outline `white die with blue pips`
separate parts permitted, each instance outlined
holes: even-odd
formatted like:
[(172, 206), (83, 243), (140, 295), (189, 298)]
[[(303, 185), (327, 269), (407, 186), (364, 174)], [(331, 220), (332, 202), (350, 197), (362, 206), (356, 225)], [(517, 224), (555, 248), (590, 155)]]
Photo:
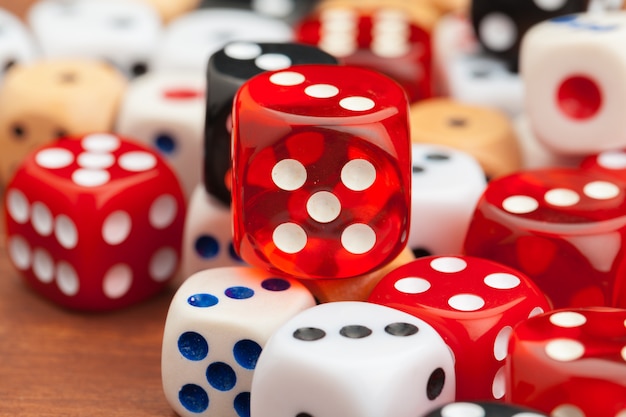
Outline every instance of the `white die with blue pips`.
[(166, 399), (179, 416), (250, 417), (250, 389), (253, 372), (259, 355), (267, 340), (275, 330), (297, 313), (314, 305), (314, 298), (301, 284), (294, 280), (274, 277), (264, 271), (248, 267), (225, 267), (200, 271), (187, 279), (181, 286), (173, 298), (166, 320), (162, 350), (162, 380)]

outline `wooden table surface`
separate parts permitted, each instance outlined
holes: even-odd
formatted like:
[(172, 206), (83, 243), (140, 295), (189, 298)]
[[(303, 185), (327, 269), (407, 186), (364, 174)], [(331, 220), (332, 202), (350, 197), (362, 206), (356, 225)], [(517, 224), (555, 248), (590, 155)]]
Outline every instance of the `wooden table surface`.
[(163, 328), (168, 307), (174, 290), (167, 291), (156, 298), (133, 307), (107, 314), (84, 314), (65, 310), (48, 302), (25, 286), (8, 260), (4, 231), (4, 216), (2, 212), (0, 231), (0, 416), (39, 417), (58, 416), (105, 417), (130, 416), (172, 417), (176, 415), (167, 404), (162, 390), (160, 374), (160, 353)]

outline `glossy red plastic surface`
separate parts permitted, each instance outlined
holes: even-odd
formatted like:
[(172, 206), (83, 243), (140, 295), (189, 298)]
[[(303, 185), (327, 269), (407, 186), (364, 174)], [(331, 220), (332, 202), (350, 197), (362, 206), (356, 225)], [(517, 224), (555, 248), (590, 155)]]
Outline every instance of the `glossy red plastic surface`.
[(533, 318), (519, 325), (512, 334), (507, 361), (507, 393), (506, 400), (538, 409), (552, 415), (607, 417), (619, 417), (626, 414), (626, 309), (592, 308), (553, 311)]
[(303, 64), (284, 71), (264, 73), (244, 83), (235, 98), (233, 116), (233, 190), (234, 244), (243, 259), (250, 263), (280, 273), (302, 278), (344, 278), (366, 274), (393, 260), (406, 245), (409, 222), (411, 173), (406, 96), (397, 84), (381, 74), (360, 68)]
[(427, 32), (409, 20), (398, 11), (381, 9), (376, 13), (359, 14), (354, 10), (343, 9), (335, 10), (330, 9), (324, 12), (314, 14), (300, 22), (296, 30), (296, 38), (298, 42), (314, 45), (338, 57), (343, 63), (373, 69), (385, 74), (399, 82), (405, 90), (411, 102), (431, 97), (433, 96), (431, 37)]
[(623, 245), (626, 229), (626, 186), (610, 175), (578, 169), (555, 168), (520, 172), (492, 181), (488, 186), (478, 205), (466, 237), (465, 248), (467, 254), (491, 259), (513, 267), (527, 274), (550, 297), (556, 308), (595, 306), (609, 306), (615, 304), (615, 288), (625, 276), (617, 274), (623, 262)]
[(11, 259), (29, 285), (47, 298), (66, 307), (83, 310), (108, 310), (130, 305), (145, 299), (162, 289), (174, 275), (179, 263), (185, 208), (182, 190), (173, 172), (156, 153), (131, 141), (108, 134), (94, 134), (81, 139), (65, 139), (35, 151), (25, 160), (8, 186), (5, 195), (7, 242)]
[(484, 259), (466, 256), (453, 257), (429, 257), (421, 258), (395, 269), (381, 280), (370, 295), (369, 301), (402, 310), (428, 322), (440, 333), (452, 350), (456, 359), (457, 401), (471, 400), (500, 399), (504, 394), (504, 376), (503, 369), (508, 337), (513, 327), (530, 316), (547, 311), (551, 308), (546, 298), (528, 277), (509, 267)]

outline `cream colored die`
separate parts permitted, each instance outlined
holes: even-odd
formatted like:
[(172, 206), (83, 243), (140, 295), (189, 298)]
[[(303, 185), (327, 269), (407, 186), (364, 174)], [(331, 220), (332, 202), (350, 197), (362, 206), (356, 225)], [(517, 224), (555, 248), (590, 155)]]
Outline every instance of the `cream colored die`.
[(188, 278), (178, 290), (172, 300), (165, 324), (161, 361), (162, 382), (166, 399), (180, 417), (195, 416), (236, 417), (249, 415), (251, 382), (257, 359), (269, 337), (283, 324), (298, 313), (315, 305), (314, 299), (304, 287), (294, 280), (274, 277), (262, 270), (248, 267), (226, 267), (201, 271)]
[(413, 143), (432, 144), (447, 146), (468, 153), (477, 160), (489, 178), (493, 178), (517, 171), (522, 168), (522, 156), (516, 134), (511, 122), (507, 115), (495, 109), (483, 106), (462, 103), (453, 99), (443, 98), (435, 98), (421, 101), (411, 106), (410, 113), (411, 139)]
[(89, 60), (73, 59), (71, 60), (40, 60), (27, 65), (17, 65), (8, 73), (0, 87), (0, 168), (0, 178), (3, 184), (7, 183), (21, 161), (29, 152), (62, 136), (108, 131), (112, 129), (122, 95), (126, 87), (127, 81), (116, 69), (105, 63)]
[(141, 1), (148, 4), (154, 8), (160, 16), (163, 22), (166, 23), (195, 9), (199, 6), (201, 0), (131, 0), (134, 1)]
[(626, 51), (623, 46), (626, 42), (626, 12), (589, 13), (565, 16), (540, 23), (527, 32), (522, 44), (520, 59), (520, 71), (526, 87), (525, 109), (530, 125), (540, 142), (554, 153), (565, 155), (583, 155), (626, 146), (626, 119), (623, 112), (626, 107)]
[(201, 180), (204, 133), (206, 78), (202, 72), (166, 72), (156, 71), (134, 79), (130, 84), (124, 96), (117, 121), (116, 130), (120, 135), (135, 139), (159, 152), (175, 172), (188, 199)]

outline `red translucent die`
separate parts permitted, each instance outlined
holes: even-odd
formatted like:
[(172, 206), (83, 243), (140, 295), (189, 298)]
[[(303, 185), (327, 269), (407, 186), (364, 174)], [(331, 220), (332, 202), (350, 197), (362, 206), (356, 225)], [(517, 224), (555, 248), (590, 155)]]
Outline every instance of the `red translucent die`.
[(507, 388), (506, 400), (543, 411), (553, 416), (596, 417), (623, 417), (626, 413), (626, 310), (600, 307), (566, 310), (558, 310), (532, 318), (516, 327), (511, 337), (508, 357), (506, 362)]
[(551, 309), (549, 302), (529, 278), (517, 271), (504, 265), (484, 259), (466, 256), (454, 257), (423, 257), (396, 269), (384, 277), (373, 290), (368, 301), (399, 309), (426, 321), (440, 333), (454, 354), (457, 386), (457, 400), (462, 401), (501, 399), (505, 393), (504, 364), (509, 336), (515, 326), (529, 317)]
[(182, 190), (173, 172), (157, 154), (147, 148), (111, 134), (92, 134), (79, 139), (66, 139), (39, 149), (28, 156), (7, 187), (5, 199), (8, 252), (13, 263), (30, 286), (47, 298), (66, 307), (84, 310), (108, 310), (130, 305), (150, 297), (163, 288), (174, 275), (179, 263), (185, 208)]
[(518, 173), (492, 181), (487, 188), (478, 204), (466, 237), (465, 248), (467, 254), (491, 259), (513, 267), (527, 274), (551, 300), (556, 308), (615, 305), (615, 289), (626, 276), (618, 273), (623, 260), (623, 249), (626, 230), (626, 199), (625, 185), (610, 175), (578, 169), (559, 168), (528, 171)]
[(345, 64), (374, 69), (389, 76), (399, 82), (405, 90), (411, 102), (432, 97), (432, 59), (430, 35), (399, 10), (381, 8), (374, 12), (361, 14), (356, 10), (342, 8), (340, 9), (328, 9), (312, 15), (300, 22), (296, 30), (296, 38), (298, 42), (314, 45), (338, 58)]
[(243, 84), (235, 98), (233, 110), (233, 147), (232, 204), (235, 248), (246, 262), (280, 273), (301, 278), (346, 278), (365, 274), (383, 266), (395, 258), (406, 245), (409, 225), (411, 170), (406, 97), (402, 89), (392, 80), (376, 72), (356, 67), (301, 65), (283, 71), (262, 73)]

